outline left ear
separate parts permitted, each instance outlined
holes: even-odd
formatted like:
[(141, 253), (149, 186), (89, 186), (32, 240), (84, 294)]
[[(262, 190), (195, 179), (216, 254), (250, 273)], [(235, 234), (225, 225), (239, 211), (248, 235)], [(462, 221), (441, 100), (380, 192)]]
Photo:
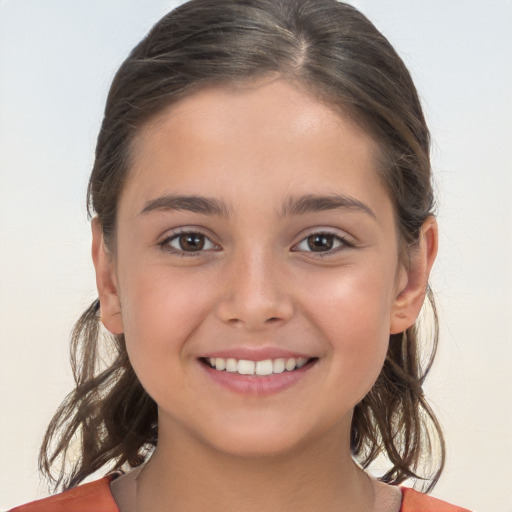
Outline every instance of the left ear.
[(390, 335), (402, 332), (413, 325), (419, 314), (425, 299), (430, 271), (436, 257), (438, 248), (438, 228), (437, 221), (433, 216), (429, 216), (424, 222), (421, 229), (417, 246), (411, 249), (409, 253), (409, 264), (407, 269), (403, 264), (399, 270), (398, 285), (398, 292), (393, 305), (390, 324)]

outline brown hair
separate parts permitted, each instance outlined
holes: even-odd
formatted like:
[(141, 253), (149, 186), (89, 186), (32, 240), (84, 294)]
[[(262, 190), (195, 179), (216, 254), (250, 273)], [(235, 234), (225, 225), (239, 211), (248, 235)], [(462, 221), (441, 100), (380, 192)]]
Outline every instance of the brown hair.
[[(89, 213), (99, 217), (106, 242), (114, 249), (117, 203), (130, 167), (130, 145), (138, 130), (162, 109), (204, 85), (238, 83), (274, 74), (294, 81), (350, 115), (370, 133), (381, 149), (380, 173), (394, 203), (403, 254), (417, 242), (421, 226), (433, 209), (428, 131), (414, 84), (406, 67), (384, 36), (356, 8), (331, 0), (191, 0), (162, 18), (122, 64), (112, 83), (97, 144), (95, 161), (88, 187)], [(71, 488), (104, 465), (115, 468), (140, 465), (158, 441), (157, 408), (153, 400), (146, 394), (129, 363), (123, 335), (111, 336), (98, 325), (99, 301), (95, 301), (80, 318), (73, 331), (71, 351), (76, 387), (60, 407), (49, 426), (40, 453), (40, 468), (58, 487)], [(434, 314), (434, 327), (426, 361), (422, 365), (416, 325), (403, 333), (391, 335), (387, 358), (375, 385), (354, 410), (351, 444), (352, 453), (364, 468), (384, 454), (391, 465), (380, 479), (395, 485), (410, 477), (425, 480), (428, 490), (438, 481), (444, 462), (444, 443), (441, 429), (425, 398), (422, 387), (433, 360), (437, 344), (437, 320), (431, 291), (427, 294)], [(68, 472), (64, 460), (71, 451), (75, 439), (81, 444)], [(418, 471), (428, 458), (431, 463), (421, 477)], [(57, 463), (61, 472), (54, 477), (51, 470)], [(99, 362), (107, 352), (109, 362), (102, 366)]]

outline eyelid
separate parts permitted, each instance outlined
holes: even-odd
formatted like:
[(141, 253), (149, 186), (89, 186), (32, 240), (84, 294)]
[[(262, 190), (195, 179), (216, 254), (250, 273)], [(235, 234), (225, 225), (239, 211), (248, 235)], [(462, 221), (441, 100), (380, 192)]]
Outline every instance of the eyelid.
[[(356, 244), (352, 241), (351, 241), (347, 235), (334, 232), (328, 229), (321, 229), (311, 231), (301, 238), (299, 242), (293, 245), (292, 252), (302, 252), (311, 254), (320, 257), (332, 255), (342, 250), (354, 248)], [(337, 240), (338, 244), (331, 249), (324, 251), (316, 251), (304, 249), (300, 249), (299, 246), (304, 243), (307, 243), (308, 238), (321, 235), (330, 236)]]
[[(197, 256), (208, 252), (220, 250), (220, 246), (212, 239), (213, 237), (202, 229), (197, 227), (192, 226), (188, 227), (178, 228), (166, 233), (166, 235), (158, 242), (158, 246), (162, 249), (181, 256)], [(205, 248), (195, 251), (187, 251), (177, 248), (171, 247), (170, 242), (177, 240), (181, 235), (194, 234), (203, 236), (214, 248)]]

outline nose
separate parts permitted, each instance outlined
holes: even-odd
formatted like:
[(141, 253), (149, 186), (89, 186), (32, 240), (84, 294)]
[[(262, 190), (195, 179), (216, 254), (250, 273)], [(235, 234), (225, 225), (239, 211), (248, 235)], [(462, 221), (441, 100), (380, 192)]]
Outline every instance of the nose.
[(217, 312), (218, 316), (224, 323), (254, 331), (265, 329), (272, 325), (279, 325), (288, 322), (293, 315), (294, 309), (291, 297), (288, 290), (286, 273), (269, 256), (253, 253), (238, 256), (237, 261), (231, 262), (225, 284), (224, 293), (218, 304)]

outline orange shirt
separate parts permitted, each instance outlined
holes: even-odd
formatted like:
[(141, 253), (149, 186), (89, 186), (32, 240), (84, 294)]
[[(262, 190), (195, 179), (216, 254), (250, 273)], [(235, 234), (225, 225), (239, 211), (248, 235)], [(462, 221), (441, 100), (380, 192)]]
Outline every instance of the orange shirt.
[[(110, 485), (111, 477), (107, 477), (75, 488), (57, 495), (14, 508), (9, 512), (120, 512), (110, 491)], [(409, 488), (402, 487), (402, 504), (399, 512), (471, 512), (466, 509), (452, 505)]]

